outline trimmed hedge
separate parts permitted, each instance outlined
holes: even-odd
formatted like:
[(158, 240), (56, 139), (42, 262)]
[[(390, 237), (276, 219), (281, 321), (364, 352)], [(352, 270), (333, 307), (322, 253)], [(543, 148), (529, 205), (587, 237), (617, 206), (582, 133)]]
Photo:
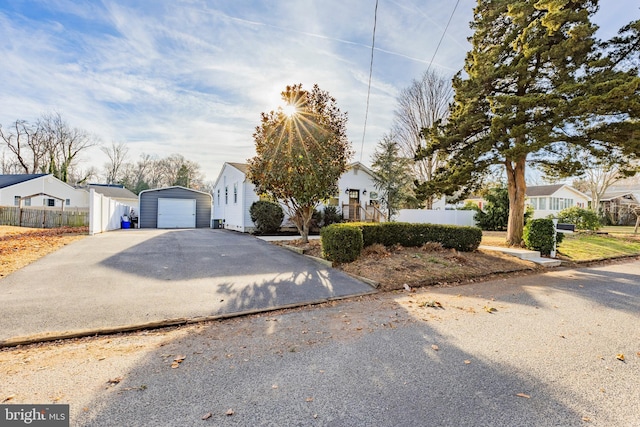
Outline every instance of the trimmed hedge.
[[(406, 247), (419, 247), (428, 242), (436, 242), (447, 248), (451, 248), (461, 251), (473, 251), (477, 249), (482, 239), (482, 232), (480, 228), (448, 225), (400, 223), (394, 221), (387, 223), (354, 223), (334, 224), (321, 230), (323, 253), (329, 260), (340, 262), (350, 262), (356, 259), (360, 254), (362, 247), (366, 247), (377, 243), (386, 246), (391, 246), (396, 244)], [(362, 246), (358, 243), (362, 239)], [(359, 230), (356, 233), (350, 230)], [(351, 242), (351, 238), (357, 241)], [(337, 258), (346, 260), (341, 261)]]
[(562, 233), (556, 233), (552, 219), (536, 219), (530, 221), (525, 225), (523, 233), (523, 239), (527, 248), (531, 250), (539, 251), (543, 255), (549, 255), (553, 249), (554, 238), (554, 234), (556, 234), (556, 244), (560, 244), (564, 236)]
[(359, 257), (363, 247), (363, 234), (360, 228), (350, 226), (347, 224), (334, 224), (324, 227), (320, 230), (323, 257), (331, 261), (342, 263), (346, 263), (354, 261)]
[(396, 244), (406, 247), (419, 247), (428, 242), (439, 242), (446, 248), (452, 248), (461, 251), (473, 251), (477, 249), (482, 239), (482, 232), (480, 228), (449, 225), (404, 223), (398, 222), (390, 222), (386, 223), (350, 223), (351, 226), (362, 228), (364, 247), (377, 243), (389, 246)]

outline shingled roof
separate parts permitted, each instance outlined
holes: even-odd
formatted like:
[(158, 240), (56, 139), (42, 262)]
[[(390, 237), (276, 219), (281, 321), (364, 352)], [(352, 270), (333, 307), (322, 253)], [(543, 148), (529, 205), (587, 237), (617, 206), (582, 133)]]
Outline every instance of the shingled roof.
[(0, 188), (4, 188), (27, 181), (44, 176), (49, 174), (12, 174), (10, 175), (0, 175)]

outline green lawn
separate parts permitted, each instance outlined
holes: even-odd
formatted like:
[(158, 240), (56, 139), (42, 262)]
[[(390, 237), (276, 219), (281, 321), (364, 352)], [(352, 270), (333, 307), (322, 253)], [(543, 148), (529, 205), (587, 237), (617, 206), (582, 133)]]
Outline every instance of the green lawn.
[[(566, 235), (563, 241), (558, 248), (558, 253), (573, 261), (585, 261), (611, 258), (628, 255), (640, 255), (640, 239), (626, 238), (622, 235), (633, 234), (633, 227), (606, 227), (604, 231), (610, 233), (610, 235), (601, 235), (581, 234)], [(630, 229), (630, 233), (621, 228)], [(612, 228), (616, 229), (613, 232), (608, 230)]]
[[(605, 226), (607, 227), (603, 227), (598, 231), (616, 235), (633, 235), (634, 233), (634, 226)], [(638, 236), (640, 236), (640, 228), (639, 231)]]

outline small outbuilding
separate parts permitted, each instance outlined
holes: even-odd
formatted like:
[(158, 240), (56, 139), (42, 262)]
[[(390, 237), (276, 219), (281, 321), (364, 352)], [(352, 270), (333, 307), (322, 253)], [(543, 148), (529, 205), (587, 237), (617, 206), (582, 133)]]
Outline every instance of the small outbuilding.
[(211, 227), (212, 196), (208, 193), (179, 186), (145, 190), (139, 194), (139, 228), (207, 228)]

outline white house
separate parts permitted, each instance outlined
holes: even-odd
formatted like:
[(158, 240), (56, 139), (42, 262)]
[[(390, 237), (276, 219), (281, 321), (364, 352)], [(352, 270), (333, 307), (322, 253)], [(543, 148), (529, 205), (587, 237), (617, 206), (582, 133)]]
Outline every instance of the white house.
[[(255, 226), (250, 217), (249, 210), (252, 203), (261, 199), (255, 190), (255, 186), (247, 179), (247, 165), (243, 163), (228, 163), (224, 164), (222, 169), (214, 185), (214, 197), (213, 220), (214, 224), (225, 228), (243, 232), (251, 232)], [(378, 221), (382, 219), (380, 211), (376, 208), (378, 196), (374, 186), (373, 172), (359, 161), (349, 165), (348, 170), (340, 178), (338, 182), (338, 193), (328, 200), (325, 206), (336, 206), (346, 220), (363, 220)]]
[(44, 207), (51, 208), (56, 208), (61, 210), (74, 209), (89, 209), (88, 194), (86, 191), (78, 190), (71, 186), (63, 182), (50, 174), (16, 174), (14, 175), (0, 175), (0, 206)]
[(214, 227), (217, 226), (243, 232), (249, 232), (253, 230), (255, 226), (250, 217), (249, 208), (254, 201), (260, 200), (260, 196), (256, 194), (255, 187), (247, 178), (247, 165), (242, 163), (225, 162), (213, 188), (213, 217)]
[(572, 207), (576, 207), (587, 208), (591, 199), (590, 197), (570, 186), (565, 184), (556, 184), (554, 185), (528, 186), (526, 192), (526, 204), (534, 208), (533, 219), (544, 218), (550, 215), (557, 215), (561, 210)]

